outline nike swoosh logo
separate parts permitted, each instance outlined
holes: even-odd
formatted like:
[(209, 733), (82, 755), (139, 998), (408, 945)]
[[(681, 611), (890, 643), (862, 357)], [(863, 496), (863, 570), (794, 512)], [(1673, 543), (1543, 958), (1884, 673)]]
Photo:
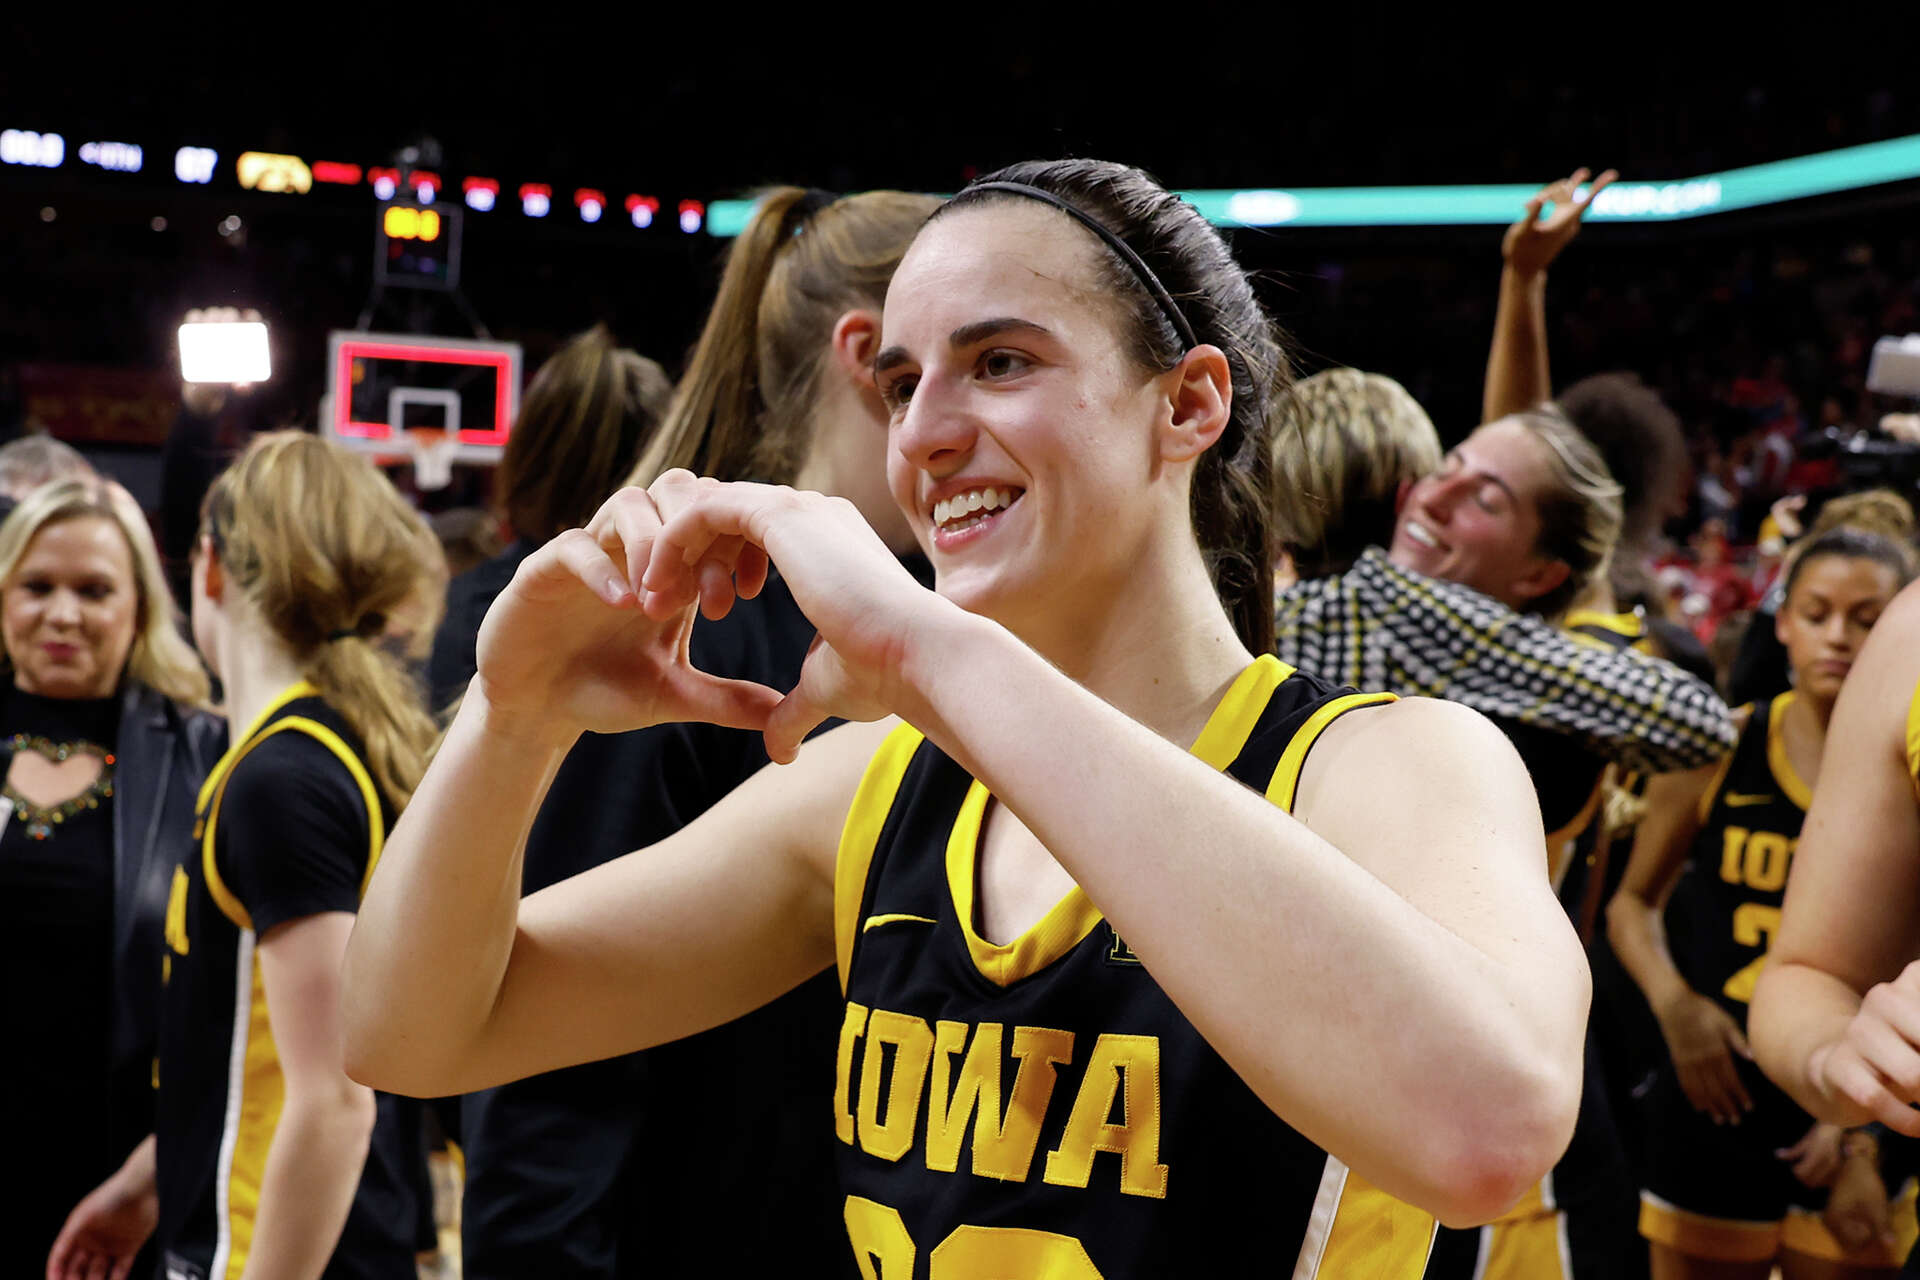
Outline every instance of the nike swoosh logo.
[(1742, 807), (1772, 802), (1775, 797), (1771, 794), (1747, 794), (1729, 793), (1725, 798), (1726, 804), (1730, 807)]
[(862, 933), (890, 924), (913, 923), (933, 925), (937, 922), (930, 918), (917, 915), (898, 913), (878, 914), (869, 916), (862, 925)]

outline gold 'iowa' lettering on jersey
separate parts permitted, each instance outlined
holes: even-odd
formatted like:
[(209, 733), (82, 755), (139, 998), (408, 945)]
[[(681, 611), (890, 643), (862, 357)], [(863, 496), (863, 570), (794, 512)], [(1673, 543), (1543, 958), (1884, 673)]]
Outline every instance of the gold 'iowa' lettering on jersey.
[(189, 879), (184, 867), (176, 866), (173, 873), (165, 916), (164, 937), (168, 946), (174, 954), (187, 955), (190, 947), (186, 922)]
[(1724, 828), (1720, 876), (1726, 883), (1768, 892), (1781, 891), (1786, 883), (1791, 857), (1797, 843), (1796, 838), (1772, 831), (1757, 831), (1729, 824)]
[[(835, 1119), (838, 1138), (884, 1160), (900, 1161), (911, 1151), (921, 1115), (926, 1116), (926, 1168), (955, 1173), (971, 1120), (970, 1168), (974, 1174), (1002, 1181), (1022, 1182), (1030, 1175), (1042, 1124), (1054, 1095), (1058, 1066), (1073, 1062), (1074, 1033), (1053, 1028), (1014, 1026), (1009, 1049), (1016, 1064), (1010, 1097), (1003, 1090), (1008, 1045), (1004, 1023), (940, 1021), (935, 1029), (922, 1018), (848, 1002), (836, 1057)], [(1058, 1147), (1047, 1155), (1041, 1179), (1057, 1186), (1087, 1188), (1098, 1152), (1118, 1154), (1120, 1191), (1132, 1195), (1164, 1199), (1170, 1170), (1160, 1160), (1160, 1049), (1158, 1037), (1104, 1033), (1097, 1038)], [(851, 1099), (855, 1051), (860, 1052), (859, 1102)], [(1116, 1099), (1121, 1105), (1121, 1121), (1112, 1121)]]

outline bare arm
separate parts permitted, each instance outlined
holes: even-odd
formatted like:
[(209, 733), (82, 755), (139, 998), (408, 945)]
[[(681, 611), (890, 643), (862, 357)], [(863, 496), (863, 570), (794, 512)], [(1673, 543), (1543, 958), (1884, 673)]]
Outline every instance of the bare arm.
[[(1618, 176), (1610, 170), (1600, 176), (1583, 198), (1574, 194), (1589, 174), (1583, 167), (1568, 178), (1546, 186), (1529, 201), (1520, 220), (1507, 230), (1502, 245), (1503, 262), (1493, 337), (1483, 391), (1483, 423), (1532, 408), (1552, 397), (1545, 301), (1547, 268), (1577, 233), (1591, 200)], [(1545, 202), (1556, 205), (1551, 217), (1540, 217)]]
[(1565, 1147), (1579, 1096), (1581, 1039), (1590, 990), (1583, 955), (1545, 880), (1537, 806), (1512, 747), (1480, 717), (1448, 704), (1415, 701), (1351, 713), (1328, 729), (1308, 759), (1297, 820), (1079, 688), (995, 624), (962, 616), (928, 648), (927, 666), (908, 681), (926, 702), (908, 716), (987, 784), (1063, 864), (1142, 957), (1184, 1013), (1277, 1114), (1386, 1191), (1460, 1223), (1490, 1219), (1543, 1174)]
[(1907, 1136), (1920, 1136), (1920, 1115), (1907, 1106), (1920, 1096), (1920, 973), (1911, 963), (1920, 955), (1920, 815), (1903, 748), (1907, 710), (1920, 674), (1920, 585), (1907, 587), (1881, 618), (1843, 688), (1831, 721), (1818, 785), (1794, 858), (1779, 934), (1758, 984), (1749, 1019), (1755, 1049), (1765, 1071), (1815, 1116), (1834, 1123), (1853, 1125), (1874, 1117)]
[(343, 1070), (339, 1001), (340, 963), (354, 918), (346, 912), (328, 912), (280, 924), (261, 939), (258, 953), (274, 1043), (285, 1081), (285, 1095), (264, 1166), (254, 1232), (243, 1275), (248, 1280), (319, 1277), (332, 1255), (352, 1204), (366, 1158), (375, 1116), (375, 1103), (371, 1090), (350, 1080)]
[(1673, 960), (1664, 926), (1664, 911), (1700, 828), (1700, 807), (1713, 788), (1719, 766), (1712, 767), (1655, 777), (1648, 786), (1646, 813), (1637, 828), (1632, 854), (1618, 892), (1608, 906), (1609, 936), (1622, 963), (1642, 991), (1659, 1024), (1682, 1089), (1692, 1105), (1722, 1123), (1736, 1123), (1753, 1106), (1733, 1058), (1752, 1056), (1737, 1022), (1711, 998), (1691, 988)]
[[(857, 726), (822, 736), (790, 770), (766, 770), (675, 837), (520, 901), (521, 863), (527, 833), (560, 760), (582, 727), (614, 731), (676, 715), (738, 722), (746, 693), (735, 683), (703, 685), (687, 667), (680, 618), (663, 629), (639, 614), (632, 594), (595, 597), (620, 571), (590, 536), (576, 532), (535, 553), (491, 612), (481, 645), (481, 672), (392, 837), (373, 879), (347, 951), (345, 1008), (347, 1061), (353, 1077), (394, 1092), (425, 1096), (458, 1093), (663, 1042), (745, 1013), (832, 963), (832, 866), (841, 824), (864, 765), (887, 726)], [(595, 664), (609, 652), (630, 665), (600, 670)]]

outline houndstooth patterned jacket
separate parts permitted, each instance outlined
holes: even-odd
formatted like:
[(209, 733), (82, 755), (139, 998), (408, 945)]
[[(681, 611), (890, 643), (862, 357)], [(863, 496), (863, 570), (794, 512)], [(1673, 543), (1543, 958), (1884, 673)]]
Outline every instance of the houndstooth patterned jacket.
[(1711, 689), (1670, 663), (1576, 639), (1538, 618), (1523, 615), (1464, 586), (1400, 569), (1373, 547), (1345, 574), (1309, 581), (1276, 593), (1277, 657), (1294, 667), (1361, 690), (1448, 699), (1494, 717), (1571, 736), (1630, 770), (1657, 772), (1697, 767), (1725, 756), (1736, 738), (1728, 707)]

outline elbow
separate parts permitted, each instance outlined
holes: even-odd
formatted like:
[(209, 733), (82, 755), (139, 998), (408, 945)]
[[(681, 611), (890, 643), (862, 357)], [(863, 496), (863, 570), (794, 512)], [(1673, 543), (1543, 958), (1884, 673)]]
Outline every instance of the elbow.
[(370, 1143), (377, 1117), (377, 1103), (372, 1090), (340, 1074), (328, 1074), (300, 1079), (289, 1075), (281, 1122), (306, 1120), (317, 1131), (364, 1146)]
[(1456, 1229), (1486, 1224), (1507, 1211), (1550, 1172), (1571, 1141), (1583, 1084), (1578, 1054), (1570, 1064), (1517, 1069), (1497, 1087), (1484, 1087), (1475, 1106), (1460, 1109), (1445, 1127), (1430, 1157), (1429, 1179), (1434, 1191), (1427, 1205), (1443, 1225)]

